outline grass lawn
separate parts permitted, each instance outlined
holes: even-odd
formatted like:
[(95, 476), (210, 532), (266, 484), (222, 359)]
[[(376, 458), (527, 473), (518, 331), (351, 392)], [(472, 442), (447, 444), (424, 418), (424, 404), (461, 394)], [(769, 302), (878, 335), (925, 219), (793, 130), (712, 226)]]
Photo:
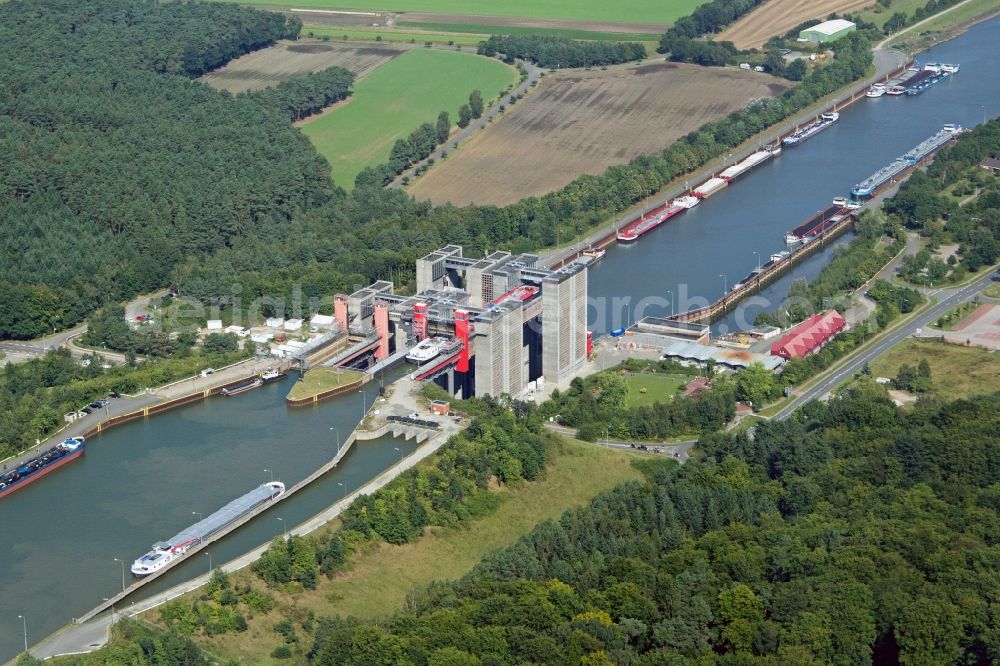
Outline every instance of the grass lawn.
[(307, 25), (303, 27), (302, 34), (307, 36), (311, 34), (320, 37), (329, 36), (333, 42), (353, 41), (374, 42), (379, 35), (384, 42), (401, 42), (421, 45), (429, 41), (436, 44), (447, 44), (451, 42), (459, 45), (474, 46), (485, 39), (487, 35), (440, 32), (401, 31), (382, 28), (362, 28), (354, 27), (342, 28), (335, 26), (323, 26)]
[(303, 126), (301, 130), (314, 144), (319, 152), (331, 163), (335, 182), (345, 188), (352, 189), (355, 177), (364, 167), (386, 162), (395, 141), (408, 135), (423, 122), (434, 123), (440, 111), (448, 110), (453, 122), (457, 119), (459, 107), (466, 102), (472, 90), (479, 89), (487, 102), (519, 78), (516, 70), (492, 59), (461, 53), (436, 49), (414, 49), (390, 61), (356, 84), (353, 96), (343, 106)]
[[(377, 618), (389, 616), (403, 605), (409, 592), (435, 581), (455, 579), (465, 574), (486, 554), (510, 544), (543, 520), (557, 518), (567, 509), (587, 503), (595, 496), (625, 481), (640, 478), (642, 473), (631, 463), (643, 460), (643, 456), (564, 439), (561, 450), (555, 454), (543, 478), (514, 489), (500, 489), (501, 503), (495, 512), (462, 528), (433, 530), (415, 542), (401, 546), (380, 544), (352, 557), (352, 568), (330, 580), (321, 576), (317, 589), (290, 596), (276, 591), (277, 606), (270, 614), (249, 619), (249, 631), (196, 640), (213, 654), (223, 659), (246, 659), (256, 663), (267, 662), (265, 656), (282, 640), (270, 627), (283, 617), (302, 618), (310, 609), (318, 616), (338, 615)], [(233, 581), (251, 579), (248, 571), (233, 575)], [(261, 581), (253, 578), (257, 587)]]
[(994, 282), (985, 288), (982, 293), (986, 296), (996, 298), (1000, 298), (1000, 282)]
[(666, 2), (659, 0), (622, 0), (618, 2), (607, 2), (603, 0), (508, 0), (502, 3), (491, 0), (302, 0), (290, 5), (283, 5), (272, 0), (237, 0), (243, 5), (265, 5), (276, 8), (287, 8), (413, 12), (490, 16), (541, 18), (580, 21), (600, 21), (628, 23), (668, 24), (685, 15), (707, 0), (673, 0)]
[(871, 364), (874, 376), (894, 377), (902, 363), (915, 367), (925, 357), (931, 369), (931, 382), (937, 395), (946, 399), (953, 399), (1000, 390), (1000, 355), (979, 348), (967, 347), (931, 340), (907, 339)]
[[(655, 402), (666, 402), (690, 381), (692, 377), (676, 374), (664, 374), (642, 373), (623, 378), (629, 390), (625, 403), (628, 408), (651, 405)], [(641, 389), (647, 389), (644, 394)]]
[(350, 370), (343, 370), (325, 367), (319, 367), (307, 371), (302, 380), (295, 382), (287, 397), (294, 400), (303, 399), (358, 380), (362, 377), (361, 373)]

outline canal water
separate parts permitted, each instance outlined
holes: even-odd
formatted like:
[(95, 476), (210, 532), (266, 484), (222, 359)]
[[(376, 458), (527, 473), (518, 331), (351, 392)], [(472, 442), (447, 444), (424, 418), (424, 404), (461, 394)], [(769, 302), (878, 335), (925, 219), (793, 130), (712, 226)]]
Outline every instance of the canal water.
[[(632, 244), (609, 246), (606, 257), (589, 271), (590, 325), (600, 335), (645, 316), (666, 314), (683, 311), (711, 303), (772, 254), (785, 249), (784, 234), (830, 204), (835, 196), (846, 196), (854, 185), (951, 122), (970, 127), (1000, 113), (1000, 71), (996, 59), (996, 45), (1000, 40), (1000, 20), (994, 19), (976, 26), (962, 36), (919, 55), (917, 62), (959, 63), (962, 71), (917, 96), (867, 98), (844, 110), (838, 123), (798, 146), (785, 148), (781, 156), (766, 163), (705, 201)], [(797, 277), (815, 277), (829, 256), (830, 251), (812, 256), (764, 293), (770, 303), (738, 309), (712, 327), (718, 333), (747, 328), (760, 310), (774, 310), (787, 294), (787, 285)]]
[[(20, 615), (25, 615), (32, 644), (121, 589), (120, 557), (128, 566), (155, 541), (170, 536), (198, 518), (193, 512), (209, 513), (271, 476), (292, 485), (331, 458), (336, 448), (336, 428), (346, 438), (376, 393), (352, 394), (302, 410), (289, 410), (283, 402), (291, 380), (229, 399), (215, 398), (115, 428), (90, 440), (84, 457), (0, 502), (0, 661), (14, 656), (22, 647)], [(1000, 20), (994, 19), (920, 56), (920, 62), (958, 62), (962, 72), (915, 98), (866, 99), (846, 110), (836, 125), (760, 168), (634, 245), (612, 247), (590, 274), (591, 324), (596, 333), (606, 332), (644, 315), (670, 313), (670, 294), (678, 311), (714, 300), (758, 264), (783, 247), (785, 233), (860, 181), (949, 122), (973, 125), (1000, 113), (1000, 68), (996, 64), (996, 44), (1000, 42)], [(339, 468), (208, 549), (215, 565), (248, 551), (318, 512), (413, 450), (412, 444), (388, 439), (357, 443)], [(199, 554), (146, 587), (141, 594), (149, 595), (208, 569), (208, 557)], [(832, 248), (798, 266), (763, 294), (778, 303), (795, 277), (816, 275)], [(739, 311), (715, 328), (743, 328)], [(743, 316), (751, 323), (756, 311)]]
[[(115, 558), (125, 561), (125, 584), (132, 582), (128, 566), (155, 542), (169, 537), (206, 515), (270, 478), (283, 481), (289, 487), (335, 456), (338, 434), (345, 439), (379, 392), (376, 386), (310, 408), (288, 409), (284, 400), (293, 378), (232, 398), (216, 397), (111, 429), (90, 439), (84, 457), (0, 501), (0, 522), (4, 534), (0, 550), (0, 662), (22, 650), (22, 629), (18, 614), (26, 616), (30, 643), (35, 642), (122, 589), (122, 568)], [(412, 443), (387, 437), (378, 440), (357, 442), (338, 468), (207, 549), (213, 565), (224, 563), (304, 521), (415, 449)], [(142, 589), (131, 601), (159, 591), (209, 570), (209, 556), (198, 554)]]

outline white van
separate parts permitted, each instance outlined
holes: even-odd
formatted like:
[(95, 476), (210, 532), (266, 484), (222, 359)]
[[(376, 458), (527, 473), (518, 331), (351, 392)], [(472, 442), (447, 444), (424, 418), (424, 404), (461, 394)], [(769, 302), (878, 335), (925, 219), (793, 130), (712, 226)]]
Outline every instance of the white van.
[(751, 65), (748, 63), (742, 63), (738, 66), (742, 69), (747, 70), (751, 70)]
[(215, 369), (213, 368), (206, 368), (201, 371), (201, 377), (206, 377), (215, 373)]

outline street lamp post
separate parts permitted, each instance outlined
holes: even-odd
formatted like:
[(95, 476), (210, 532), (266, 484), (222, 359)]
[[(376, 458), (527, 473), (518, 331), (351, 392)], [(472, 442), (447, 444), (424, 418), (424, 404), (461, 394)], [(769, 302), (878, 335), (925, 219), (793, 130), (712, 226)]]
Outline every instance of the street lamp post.
[(330, 427), (331, 431), (336, 433), (336, 455), (340, 456), (339, 455), (340, 447), (340, 441), (339, 428), (335, 427)]
[(761, 262), (760, 255), (759, 251), (755, 251), (752, 253), (756, 256), (757, 260), (757, 267), (758, 273), (760, 272), (761, 268)]
[(121, 566), (121, 574), (122, 592), (124, 593), (126, 588), (125, 571), (125, 560), (115, 557), (113, 561), (119, 562)]
[(18, 615), (18, 619), (22, 619), (23, 632), (24, 646), (24, 652), (27, 653), (28, 651), (27, 633), (26, 626), (26, 618), (22, 615)]
[(287, 528), (284, 520), (281, 516), (276, 519), (282, 523), (283, 533), (283, 539), (287, 541)]
[(728, 291), (728, 287), (727, 278), (726, 274), (720, 274), (719, 277), (723, 279), (724, 286), (724, 290), (723, 295), (724, 297)]
[(201, 512), (193, 511), (192, 510), (192, 515), (196, 515), (199, 517), (199, 521), (203, 520), (203, 515)]
[(347, 489), (346, 485), (344, 483), (338, 482), (337, 481), (337, 485), (342, 486), (344, 490), (343, 491), (343, 499), (346, 499)]
[(394, 450), (400, 454), (400, 462), (402, 461), (403, 457), (403, 451), (398, 447), (394, 447)]
[(359, 393), (361, 393), (363, 397), (362, 412), (362, 421), (367, 414), (367, 399), (366, 394), (363, 388), (359, 389)]
[(666, 290), (670, 297), (670, 315), (673, 316), (674, 312), (674, 303), (673, 301), (674, 295), (672, 290)]
[(270, 477), (270, 482), (272, 482), (272, 484), (274, 480), (273, 473), (274, 472), (269, 469), (265, 469), (262, 471), (269, 473)]
[(209, 572), (210, 574), (213, 570), (212, 560), (212, 556), (210, 552), (207, 551), (203, 553), (203, 555), (208, 557), (209, 563)]

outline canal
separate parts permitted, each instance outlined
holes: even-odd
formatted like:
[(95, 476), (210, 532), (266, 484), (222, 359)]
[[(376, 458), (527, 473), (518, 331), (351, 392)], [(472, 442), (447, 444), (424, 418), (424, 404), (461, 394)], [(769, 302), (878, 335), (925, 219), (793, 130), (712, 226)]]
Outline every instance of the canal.
[[(345, 438), (377, 391), (353, 394), (303, 410), (289, 410), (283, 401), (291, 379), (232, 399), (215, 398), (116, 428), (92, 439), (83, 458), (0, 502), (0, 659), (11, 658), (21, 650), (21, 615), (25, 615), (32, 644), (121, 589), (120, 558), (128, 566), (155, 541), (168, 537), (197, 519), (195, 512), (209, 513), (273, 475), (290, 485), (303, 478), (335, 454), (337, 430)], [(590, 273), (591, 323), (595, 332), (603, 333), (645, 314), (662, 314), (683, 309), (712, 301), (769, 255), (784, 248), (783, 234), (860, 181), (949, 122), (973, 125), (1000, 113), (1000, 70), (994, 60), (1000, 38), (1000, 20), (994, 19), (920, 56), (920, 62), (959, 62), (962, 72), (915, 98), (865, 99), (844, 112), (839, 123), (779, 157), (632, 246), (614, 246)], [(216, 565), (245, 552), (301, 522), (382, 471), (411, 450), (413, 445), (386, 438), (357, 444), (338, 469), (208, 549)], [(141, 590), (140, 595), (155, 593), (208, 569), (208, 558), (200, 554)], [(804, 262), (764, 293), (779, 303), (793, 278), (816, 275), (833, 248), (828, 249)], [(740, 319), (739, 311), (717, 324), (716, 330), (741, 328), (752, 321), (760, 306)]]
[[(5, 537), (0, 545), (0, 662), (22, 650), (21, 614), (26, 616), (30, 643), (34, 643), (122, 589), (121, 559), (125, 562), (125, 583), (131, 583), (130, 564), (156, 541), (167, 538), (233, 499), (273, 476), (291, 486), (335, 455), (338, 437), (346, 438), (378, 393), (377, 386), (308, 408), (289, 410), (284, 400), (293, 378), (232, 398), (216, 397), (111, 429), (90, 439), (85, 456), (0, 502), (0, 521)], [(413, 450), (414, 444), (388, 437), (356, 443), (340, 467), (206, 550), (215, 566), (234, 558), (307, 519), (373, 477)], [(199, 554), (143, 588), (131, 600), (142, 598), (207, 571), (210, 558)]]
[[(604, 259), (590, 270), (591, 328), (600, 335), (647, 315), (663, 315), (683, 311), (711, 303), (772, 254), (785, 249), (784, 234), (830, 204), (833, 197), (847, 195), (852, 186), (951, 122), (970, 127), (1000, 113), (1000, 69), (996, 62), (996, 45), (1000, 39), (1000, 20), (994, 19), (976, 26), (958, 38), (919, 55), (917, 62), (961, 63), (961, 72), (917, 96), (864, 99), (844, 110), (838, 123), (754, 170), (719, 193), (632, 244), (610, 246)], [(773, 304), (739, 308), (712, 326), (716, 333), (747, 328), (759, 311), (773, 309), (785, 298), (789, 282), (799, 277), (814, 277), (828, 259), (831, 249), (811, 257), (762, 294)]]

